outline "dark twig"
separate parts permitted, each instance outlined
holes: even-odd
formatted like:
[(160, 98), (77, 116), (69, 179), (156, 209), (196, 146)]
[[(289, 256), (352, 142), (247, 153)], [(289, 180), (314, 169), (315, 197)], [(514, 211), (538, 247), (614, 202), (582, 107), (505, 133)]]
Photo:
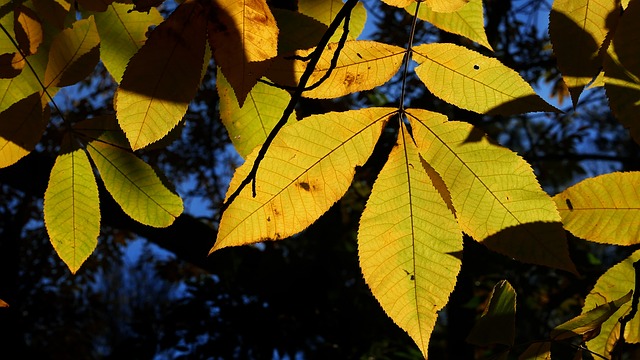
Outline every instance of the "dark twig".
[(410, 33), (410, 35), (406, 53), (405, 53), (403, 69), (402, 78), (402, 82), (401, 93), (399, 103), (399, 109), (401, 114), (405, 113), (404, 112), (404, 105), (406, 90), (406, 86), (408, 70), (409, 62), (412, 52), (413, 41), (415, 36), (415, 32), (418, 18), (418, 13), (420, 6), (421, 2), (417, 2)]
[(312, 56), (304, 72), (301, 77), (298, 85), (292, 95), (291, 98), (280, 119), (269, 134), (260, 149), (250, 171), (245, 178), (222, 206), (220, 210), (221, 215), (236, 198), (245, 187), (251, 182), (252, 184), (252, 193), (255, 198), (256, 194), (256, 176), (259, 165), (271, 144), (277, 134), (286, 123), (289, 117), (293, 112), (302, 95), (305, 90), (306, 85), (316, 66), (325, 48), (341, 22), (350, 15), (358, 0), (347, 0), (343, 7), (336, 15), (336, 16), (312, 53)]
[(640, 301), (640, 260), (633, 262), (633, 266), (635, 271), (635, 282), (631, 306), (629, 313), (619, 319), (620, 325), (620, 333), (619, 338), (611, 354), (613, 359), (621, 358), (622, 354), (621, 353), (625, 344), (624, 336), (626, 325), (633, 319), (636, 314), (638, 310), (638, 306)]

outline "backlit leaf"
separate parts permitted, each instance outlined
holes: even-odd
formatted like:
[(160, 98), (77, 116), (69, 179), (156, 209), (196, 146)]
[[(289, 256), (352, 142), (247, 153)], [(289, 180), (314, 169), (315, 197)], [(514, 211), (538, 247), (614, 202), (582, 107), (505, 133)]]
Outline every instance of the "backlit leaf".
[[(113, 3), (114, 0), (76, 0), (81, 10), (100, 12), (108, 11), (109, 6)], [(131, 7), (129, 4), (128, 6), (129, 10)], [(119, 6), (120, 4), (115, 3)]]
[(64, 0), (31, 0), (37, 13), (41, 18), (42, 20), (60, 30), (64, 29), (67, 16), (70, 12), (71, 7), (70, 3)]
[(631, 300), (633, 291), (631, 290), (625, 295), (618, 299), (596, 307), (557, 326), (551, 331), (551, 338), (556, 341), (578, 336), (589, 336), (589, 334), (596, 334), (600, 332), (601, 325), (606, 321), (623, 305)]
[(208, 33), (210, 43), (215, 61), (233, 88), (240, 105), (242, 106), (248, 93), (262, 75), (266, 69), (266, 64), (258, 64), (278, 55), (278, 29), (277, 24), (265, 0), (247, 0), (243, 1), (231, 0), (216, 0), (214, 7), (211, 11), (213, 15), (209, 22)]
[(381, 0), (385, 3), (392, 6), (403, 8), (415, 2), (417, 0)]
[(632, 1), (628, 6), (620, 20), (615, 34), (607, 52), (604, 63), (605, 79), (605, 88), (611, 109), (618, 120), (624, 127), (629, 129), (631, 135), (636, 143), (640, 143), (640, 20), (640, 1)]
[[(484, 27), (484, 17), (482, 0), (471, 0), (455, 12), (444, 13), (432, 11), (428, 6), (421, 5), (418, 12), (418, 17), (445, 31), (463, 36), (480, 44), (491, 50), (493, 50), (487, 39)], [(413, 3), (405, 9), (411, 15), (415, 14), (416, 3)]]
[(517, 72), (504, 65), (497, 60), (454, 44), (435, 43), (419, 45), (413, 48), (413, 59), (420, 64), (415, 70), (416, 74), (432, 93), (443, 100), (458, 107), (479, 113), (508, 115), (521, 113), (541, 111), (558, 111), (554, 107), (542, 100)]
[[(23, 71), (18, 76), (8, 79), (0, 79), (0, 111), (4, 111), (17, 102), (27, 97), (35, 92), (39, 92), (42, 90), (35, 77), (31, 71)], [(49, 99), (43, 98), (43, 102)]]
[[(275, 125), (280, 119), (291, 97), (287, 91), (261, 83), (256, 84), (247, 97), (244, 106), (240, 107), (234, 94), (233, 90), (220, 71), (218, 72), (216, 84), (220, 99), (220, 116), (232, 142), (240, 155), (244, 158), (257, 146), (263, 143)], [(291, 121), (295, 119), (293, 112), (288, 120)]]
[(493, 250), (524, 262), (544, 265), (575, 272), (575, 268), (569, 256), (565, 235), (558, 212), (552, 199), (541, 188), (529, 164), (513, 152), (490, 141), (485, 134), (466, 123), (446, 120), (446, 116), (419, 109), (407, 109), (415, 140), (422, 156), (441, 176), (449, 190), (459, 223), (463, 231)]
[(100, 40), (93, 16), (90, 18), (76, 21), (71, 29), (66, 29), (61, 32), (54, 38), (49, 51), (49, 61), (45, 72), (44, 83), (46, 87), (61, 87), (74, 84), (82, 80), (86, 77), (93, 71), (99, 60), (99, 46)]
[(34, 11), (24, 6), (19, 6), (15, 11), (15, 17), (10, 14), (6, 15), (1, 21), (5, 31), (0, 33), (0, 78), (9, 78), (17, 76), (26, 65), (25, 57), (36, 53), (39, 46), (43, 40), (43, 33), (41, 24)]
[(0, 308), (10, 307), (9, 306), (9, 304), (4, 301), (5, 300), (0, 299)]
[(16, 40), (23, 54), (28, 56), (36, 53), (43, 40), (43, 32), (42, 25), (35, 12), (25, 6), (21, 6), (16, 10), (15, 29)]
[(43, 134), (48, 120), (48, 111), (44, 115), (42, 107), (39, 93), (35, 93), (12, 105), (0, 114), (0, 169), (12, 165), (31, 152), (39, 141)]
[(71, 272), (75, 273), (94, 250), (97, 245), (97, 239), (100, 232), (100, 211), (98, 190), (92, 167), (84, 150), (78, 149), (58, 156), (52, 169), (48, 185), (44, 197), (44, 221), (52, 244), (57, 253), (69, 268)]
[(640, 172), (616, 172), (586, 179), (556, 195), (554, 199), (566, 229), (578, 237), (591, 241), (599, 243), (622, 245), (630, 245), (640, 243), (640, 194), (638, 186), (640, 182)]
[(518, 358), (518, 360), (551, 360), (551, 342), (547, 341), (543, 342), (536, 342), (530, 345)]
[(457, 11), (469, 2), (471, 0), (424, 0), (424, 3), (434, 11), (444, 13), (453, 12)]
[[(632, 264), (640, 259), (640, 249), (621, 262), (607, 270), (598, 280), (593, 288), (587, 296), (582, 311), (583, 314), (597, 307), (624, 297), (632, 290), (637, 291), (635, 288), (635, 271)], [(630, 311), (631, 307), (631, 302), (626, 302), (612, 315), (601, 326), (600, 335), (587, 342), (588, 349), (609, 359), (610, 353), (620, 332), (619, 319)], [(625, 341), (629, 343), (640, 343), (640, 312), (638, 312), (629, 323), (626, 324), (625, 331)]]
[[(385, 83), (395, 74), (401, 65), (405, 50), (399, 47), (372, 41), (347, 41), (339, 56), (336, 66), (329, 77), (316, 88), (303, 93), (303, 97), (314, 98), (335, 98), (359, 91), (369, 90)], [(289, 86), (296, 86), (306, 68), (307, 62), (292, 59), (279, 57), (272, 65), (267, 75), (271, 80), (280, 85)], [(337, 48), (337, 43), (330, 43), (324, 51), (316, 67), (307, 84), (311, 86), (321, 79), (330, 68), (331, 60)], [(311, 53), (314, 49), (297, 51), (296, 54), (304, 57)]]
[(155, 227), (168, 227), (183, 212), (183, 204), (181, 198), (165, 186), (154, 170), (131, 152), (110, 144), (108, 140), (103, 142), (101, 138), (88, 144), (87, 148), (98, 170), (106, 188), (125, 213), (138, 222)]
[(600, 71), (602, 64), (602, 58), (600, 54), (600, 50), (609, 31), (615, 27), (619, 15), (619, 2), (615, 0), (554, 0), (549, 20), (549, 34), (557, 60), (558, 66), (562, 73), (563, 79), (568, 87), (575, 107), (583, 89)]
[[(343, 0), (327, 0), (323, 1), (311, 0), (298, 0), (298, 11), (317, 20), (326, 25), (330, 25), (333, 20), (344, 4)], [(349, 39), (355, 39), (360, 35), (364, 28), (366, 21), (366, 10), (362, 2), (358, 2), (351, 12), (349, 26)], [(331, 38), (331, 42), (339, 41), (342, 34), (342, 26), (340, 26)]]
[(180, 122), (196, 93), (200, 82), (206, 46), (206, 19), (203, 7), (196, 1), (187, 1), (179, 6), (165, 21), (155, 28), (147, 41), (131, 59), (125, 71), (119, 87), (116, 92), (114, 103), (118, 120), (134, 151), (159, 140)]
[(100, 57), (102, 61), (107, 69), (119, 84), (128, 62), (133, 55), (137, 52), (147, 39), (146, 35), (150, 26), (156, 25), (162, 22), (163, 18), (156, 8), (150, 8), (149, 13), (141, 12), (129, 12), (131, 5), (117, 3), (113, 3), (103, 12), (98, 12), (94, 14), (97, 29), (101, 39), (100, 50)]
[(489, 299), (489, 303), (478, 320), (467, 338), (467, 342), (477, 345), (484, 346), (495, 344), (500, 344), (512, 346), (515, 340), (516, 292), (507, 280), (502, 280), (495, 285)]
[(373, 294), (393, 321), (408, 333), (426, 357), (428, 352), (429, 340), (437, 318), (437, 312), (445, 306), (454, 287), (461, 265), (459, 256), (462, 251), (462, 233), (452, 214), (422, 167), (418, 150), (403, 124), (398, 142), (390, 154), (388, 160), (378, 176), (361, 218), (358, 234), (358, 251), (362, 272)]
[[(274, 139), (259, 167), (256, 178), (256, 197), (252, 196), (251, 186), (246, 187), (224, 212), (220, 223), (217, 240), (211, 252), (225, 247), (236, 246), (270, 240), (279, 240), (298, 233), (310, 225), (344, 195), (352, 181), (356, 166), (361, 165), (368, 159), (387, 120), (397, 110), (388, 108), (368, 108), (343, 112), (332, 112), (308, 117), (283, 128)], [(254, 149), (243, 165), (235, 171), (227, 196), (237, 189), (249, 172), (257, 155), (258, 149)]]
[(317, 45), (325, 31), (328, 29), (328, 26), (306, 15), (301, 14), (297, 12), (284, 9), (274, 8), (272, 11), (278, 27), (280, 30), (278, 34), (278, 54), (288, 54), (296, 50), (312, 48)]

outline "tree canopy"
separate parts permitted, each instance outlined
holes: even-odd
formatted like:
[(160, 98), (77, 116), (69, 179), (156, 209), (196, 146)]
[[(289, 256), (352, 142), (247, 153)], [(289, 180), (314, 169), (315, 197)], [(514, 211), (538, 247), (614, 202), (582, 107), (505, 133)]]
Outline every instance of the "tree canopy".
[(640, 1), (594, 0), (484, 0), (301, 0), (295, 1), (233, 0), (12, 0), (0, 5), (0, 181), (2, 185), (0, 245), (0, 337), (12, 348), (48, 358), (82, 357), (311, 358), (445, 358), (492, 357), (528, 359), (574, 356), (618, 359), (640, 352), (639, 278), (640, 206), (639, 132), (640, 76)]

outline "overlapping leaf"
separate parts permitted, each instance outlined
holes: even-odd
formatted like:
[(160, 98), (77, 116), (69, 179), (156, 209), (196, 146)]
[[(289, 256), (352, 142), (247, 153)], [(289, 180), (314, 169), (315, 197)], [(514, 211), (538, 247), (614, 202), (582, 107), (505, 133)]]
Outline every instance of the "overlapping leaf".
[(575, 272), (575, 268), (569, 256), (565, 235), (558, 212), (552, 199), (541, 188), (529, 164), (513, 152), (488, 140), (485, 134), (465, 123), (447, 120), (446, 116), (418, 109), (407, 110), (417, 145), (423, 158), (441, 176), (449, 191), (458, 221), (463, 231), (493, 250), (524, 262), (544, 265)]
[(536, 342), (532, 344), (519, 356), (518, 360), (551, 360), (551, 342), (547, 341), (543, 342)]
[[(608, 270), (599, 278), (594, 287), (586, 297), (582, 312), (583, 314), (602, 305), (624, 297), (631, 290), (638, 291), (635, 288), (635, 271), (632, 264), (640, 259), (640, 251), (635, 251), (632, 255)], [(630, 311), (631, 306), (631, 302), (626, 302), (612, 315), (601, 326), (600, 335), (587, 342), (588, 349), (609, 359), (610, 353), (620, 333), (619, 319)], [(640, 343), (640, 313), (639, 311), (625, 327), (625, 341), (629, 343)]]
[(608, 33), (615, 28), (619, 15), (619, 2), (615, 0), (554, 0), (549, 21), (549, 34), (557, 60), (558, 66), (563, 75), (563, 79), (568, 87), (575, 107), (583, 89), (600, 71), (602, 64), (602, 58), (599, 53)]
[(34, 11), (24, 6), (20, 6), (15, 10), (15, 14), (9, 14), (5, 16), (0, 20), (6, 32), (0, 33), (0, 78), (9, 78), (17, 76), (26, 65), (25, 57), (36, 53), (39, 46), (43, 39), (42, 26)]
[(71, 272), (75, 273), (94, 250), (97, 244), (97, 239), (100, 232), (100, 214), (98, 190), (92, 167), (84, 150), (78, 149), (59, 155), (52, 169), (44, 200), (44, 220), (52, 245), (60, 257), (67, 265)]
[[(372, 41), (346, 41), (337, 62), (337, 66), (333, 69), (330, 76), (314, 89), (304, 92), (303, 96), (310, 98), (335, 98), (359, 91), (372, 89), (387, 82), (397, 71), (401, 65), (405, 50), (399, 47)], [(307, 62), (289, 58), (278, 58), (271, 67), (267, 75), (271, 80), (280, 85), (289, 86), (296, 86), (307, 65)], [(317, 83), (327, 72), (331, 67), (331, 61), (338, 46), (338, 43), (330, 43), (324, 51), (316, 67), (307, 84), (310, 86)], [(296, 54), (303, 57), (311, 53), (313, 49), (297, 51)]]
[(358, 234), (358, 250), (361, 270), (372, 292), (388, 315), (411, 336), (426, 358), (431, 334), (437, 318), (437, 312), (445, 306), (454, 287), (461, 264), (459, 257), (462, 250), (462, 233), (452, 214), (424, 170), (417, 149), (403, 124), (401, 134), (385, 165), (378, 176), (361, 218)]
[(627, 172), (623, 173), (613, 173), (589, 178), (573, 186), (553, 197), (562, 218), (565, 228), (578, 237), (591, 241), (600, 243), (622, 245), (630, 245), (640, 243), (640, 190), (637, 185), (640, 184), (640, 172)]
[(494, 344), (500, 344), (510, 346), (514, 345), (515, 337), (516, 295), (515, 291), (507, 280), (502, 280), (494, 286), (489, 299), (489, 303), (478, 320), (467, 338), (467, 342), (482, 346), (486, 346)]
[[(422, 19), (443, 30), (451, 33), (460, 35), (472, 40), (485, 47), (492, 50), (487, 38), (484, 27), (484, 14), (482, 0), (471, 0), (455, 12), (444, 13), (432, 11), (428, 6), (421, 5), (417, 14), (418, 18)], [(416, 3), (413, 3), (405, 9), (411, 15), (415, 14)]]
[(529, 84), (524, 81), (517, 72), (504, 65), (494, 58), (487, 57), (476, 52), (454, 44), (436, 43), (432, 44), (424, 44), (414, 47), (413, 59), (420, 64), (415, 70), (416, 74), (433, 94), (445, 101), (461, 108), (479, 113), (508, 115), (520, 113), (543, 111), (558, 111), (554, 107), (548, 104), (536, 94)]
[(231, 0), (217, 0), (212, 11), (213, 17), (209, 23), (208, 32), (209, 40), (213, 53), (214, 59), (235, 91), (240, 107), (244, 104), (247, 94), (265, 72), (267, 65), (264, 61), (278, 55), (278, 26), (265, 0), (247, 0), (243, 1)]
[(205, 53), (206, 39), (206, 25), (207, 21), (203, 7), (196, 1), (187, 1), (182, 4), (172, 13), (168, 19), (155, 28), (148, 40), (130, 61), (115, 96), (114, 105), (120, 126), (126, 134), (132, 149), (137, 150), (159, 140), (178, 124), (186, 112), (188, 105), (195, 95), (201, 78), (201, 71)]
[(149, 27), (161, 23), (163, 18), (156, 8), (151, 8), (148, 13), (142, 12), (129, 12), (132, 6), (128, 4), (112, 3), (107, 7), (105, 11), (94, 13), (97, 30), (101, 37), (100, 52), (100, 57), (105, 66), (117, 83), (120, 82), (128, 62), (133, 55), (140, 49), (147, 39), (146, 33), (149, 31)]
[(316, 46), (321, 39), (328, 26), (315, 19), (297, 12), (284, 9), (273, 8), (273, 15), (277, 22), (277, 25), (280, 30), (278, 34), (278, 54), (285, 56), (296, 50), (307, 49)]
[[(357, 166), (363, 164), (370, 155), (387, 119), (396, 110), (387, 108), (369, 108), (342, 112), (333, 112), (311, 116), (283, 128), (271, 144), (257, 171), (256, 180), (256, 196), (253, 197), (251, 186), (247, 186), (229, 206), (224, 213), (221, 220), (216, 243), (211, 252), (229, 246), (236, 246), (268, 240), (284, 239), (305, 229), (342, 197), (350, 185)], [(255, 149), (235, 172), (227, 194), (235, 191), (248, 174), (256, 158), (258, 149)]]
[(119, 145), (120, 141), (116, 138), (114, 133), (106, 133), (96, 140), (91, 142), (87, 146), (90, 155), (98, 170), (106, 188), (125, 213), (138, 222), (155, 227), (168, 227), (183, 212), (183, 204), (181, 198), (166, 186), (151, 167), (131, 152)]
[[(324, 1), (310, 0), (300, 0), (298, 3), (298, 11), (317, 20), (326, 25), (330, 25), (333, 20), (344, 4), (342, 0), (328, 0)], [(362, 2), (358, 2), (350, 14), (349, 31), (349, 39), (356, 39), (364, 29), (367, 13)], [(342, 27), (339, 27), (331, 38), (331, 42), (335, 42), (339, 40), (343, 32)]]
[(79, 20), (75, 22), (72, 28), (63, 30), (54, 38), (49, 51), (49, 58), (46, 69), (44, 79), (44, 83), (45, 87), (61, 87), (74, 84), (82, 80), (92, 72), (99, 60), (99, 47), (100, 39), (93, 16), (87, 19)]
[(605, 88), (609, 101), (610, 107), (620, 123), (628, 129), (636, 143), (640, 143), (640, 20), (640, 1), (631, 1), (619, 22), (616, 32), (610, 45), (604, 62), (605, 80)]
[(6, 167), (15, 163), (32, 151), (44, 133), (48, 118), (48, 108), (44, 113), (41, 105), (40, 94), (36, 92), (29, 96), (18, 101), (0, 114), (0, 168)]
[[(288, 104), (291, 97), (287, 91), (261, 83), (256, 84), (247, 97), (244, 106), (240, 107), (232, 89), (222, 73), (218, 71), (216, 84), (220, 100), (220, 117), (236, 150), (244, 158), (257, 146), (262, 144), (281, 117), (284, 109)], [(296, 119), (293, 112), (288, 121)]]

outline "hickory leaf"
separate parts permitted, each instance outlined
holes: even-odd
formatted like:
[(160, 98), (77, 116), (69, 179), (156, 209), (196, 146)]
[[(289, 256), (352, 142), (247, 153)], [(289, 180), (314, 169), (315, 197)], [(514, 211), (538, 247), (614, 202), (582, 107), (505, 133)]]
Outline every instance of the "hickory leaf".
[(90, 155), (98, 170), (106, 188), (125, 213), (135, 220), (143, 224), (155, 227), (168, 227), (183, 212), (183, 204), (181, 198), (166, 186), (150, 166), (126, 149), (113, 145), (114, 140), (106, 136), (114, 136), (114, 134), (109, 134), (89, 143), (87, 147)]
[(186, 112), (189, 104), (196, 94), (201, 77), (206, 45), (206, 14), (199, 2), (187, 1), (177, 7), (167, 20), (156, 27), (147, 41), (131, 59), (125, 71), (114, 100), (114, 105), (119, 123), (126, 135), (133, 150), (139, 149), (159, 140), (178, 124)]
[(243, 1), (231, 0), (217, 0), (212, 10), (212, 15), (208, 27), (208, 37), (215, 61), (233, 88), (240, 105), (243, 105), (248, 93), (267, 68), (265, 61), (278, 55), (278, 36), (279, 30), (274, 17), (265, 0), (247, 0)]
[[(346, 41), (337, 62), (337, 66), (333, 70), (330, 76), (317, 87), (311, 90), (303, 92), (304, 97), (325, 99), (338, 97), (359, 91), (369, 90), (385, 83), (396, 73), (400, 66), (406, 50), (399, 47), (372, 41), (357, 41)], [(307, 63), (301, 60), (279, 57), (273, 63), (266, 76), (277, 84), (287, 86), (297, 86), (300, 78), (306, 68)], [(324, 51), (316, 67), (307, 84), (312, 85), (319, 81), (330, 68), (331, 60), (337, 48), (338, 43), (330, 43)], [(311, 53), (313, 49), (296, 51), (296, 55), (304, 57)]]
[(45, 87), (61, 87), (74, 84), (82, 80), (86, 77), (93, 71), (99, 60), (99, 48), (100, 40), (94, 19), (92, 16), (87, 19), (79, 20), (75, 22), (72, 28), (63, 30), (54, 38), (49, 51), (49, 58), (44, 76), (44, 83)]
[(461, 265), (459, 256), (462, 251), (462, 233), (452, 214), (422, 167), (418, 150), (402, 123), (398, 144), (393, 148), (385, 165), (378, 176), (361, 218), (358, 234), (358, 254), (363, 275), (373, 294), (390, 317), (412, 337), (426, 359), (430, 337), (437, 319), (437, 312), (445, 306), (454, 287)]
[(444, 115), (418, 109), (407, 110), (416, 143), (423, 158), (441, 176), (449, 191), (458, 221), (463, 231), (493, 250), (524, 262), (554, 267), (576, 273), (575, 267), (569, 256), (567, 243), (558, 212), (552, 199), (541, 188), (529, 164), (513, 152), (490, 141), (485, 134), (466, 123), (447, 120)]
[[(632, 263), (640, 260), (640, 250), (633, 253), (628, 257), (605, 272), (597, 281), (594, 287), (587, 296), (582, 311), (582, 315), (600, 306), (617, 300), (622, 298), (628, 294), (630, 290), (639, 291), (635, 287), (635, 270)], [(625, 302), (620, 308), (605, 321), (601, 325), (600, 334), (586, 343), (589, 350), (608, 358), (620, 333), (620, 328), (619, 319), (630, 311), (631, 307), (631, 302)], [(640, 343), (640, 312), (638, 312), (625, 327), (625, 341), (629, 343)]]
[(97, 246), (97, 239), (100, 232), (100, 213), (98, 189), (92, 167), (84, 150), (77, 149), (58, 156), (52, 169), (48, 185), (44, 197), (44, 221), (53, 247), (72, 273), (76, 272)]
[(497, 60), (455, 44), (434, 43), (419, 45), (413, 48), (413, 60), (421, 64), (414, 70), (420, 79), (434, 95), (449, 103), (459, 107), (479, 113), (509, 115), (521, 113), (543, 111), (558, 111), (554, 107), (547, 103), (536, 94), (529, 84), (524, 81), (517, 72), (504, 65)]
[(576, 236), (591, 241), (599, 243), (621, 245), (631, 245), (640, 243), (640, 192), (636, 185), (640, 183), (640, 172), (618, 172), (589, 178), (573, 186), (554, 196), (554, 200), (562, 218), (565, 228)]
[[(283, 110), (287, 105), (291, 97), (287, 91), (261, 83), (256, 84), (247, 97), (244, 106), (240, 107), (233, 91), (223, 74), (219, 70), (216, 84), (220, 100), (220, 117), (236, 150), (244, 158), (257, 146), (262, 144), (281, 117)], [(293, 112), (288, 121), (290, 122), (296, 118)]]
[[(253, 196), (251, 186), (245, 187), (225, 211), (220, 222), (217, 240), (211, 252), (225, 247), (236, 246), (270, 240), (284, 239), (305, 229), (342, 197), (351, 183), (357, 165), (361, 165), (369, 158), (387, 120), (397, 110), (388, 108), (369, 108), (342, 112), (332, 112), (308, 117), (284, 127), (273, 140), (256, 174), (256, 197)], [(245, 162), (234, 174), (226, 196), (233, 193), (250, 171), (259, 149), (255, 148), (247, 157)]]
[(632, 137), (636, 143), (640, 143), (640, 119), (638, 115), (640, 111), (640, 20), (640, 1), (631, 1), (620, 20), (615, 34), (606, 54), (603, 66), (605, 74), (605, 89), (612, 111), (620, 123), (629, 130)]
[(471, 0), (424, 0), (424, 3), (432, 10), (436, 12), (446, 13), (453, 12), (457, 11), (467, 4)]
[(309, 16), (290, 10), (274, 8), (272, 11), (278, 27), (280, 30), (278, 34), (278, 55), (287, 55), (296, 50), (307, 49), (316, 46), (321, 39), (328, 26)]
[(558, 66), (563, 75), (563, 79), (568, 88), (575, 106), (582, 91), (599, 72), (602, 66), (601, 48), (609, 31), (614, 29), (618, 19), (619, 3), (615, 0), (554, 0), (549, 20), (549, 34), (557, 60)]
[[(333, 20), (344, 4), (342, 0), (327, 0), (323, 1), (311, 0), (300, 0), (298, 3), (298, 11), (303, 14), (311, 17), (328, 26)], [(366, 10), (362, 2), (358, 2), (351, 12), (349, 26), (349, 39), (355, 39), (363, 32), (366, 21)], [(342, 35), (342, 27), (339, 27), (331, 38), (330, 42), (337, 42)]]
[[(491, 50), (492, 48), (488, 41), (484, 27), (484, 17), (482, 0), (472, 0), (454, 12), (443, 13), (434, 11), (426, 6), (420, 6), (417, 16), (422, 20), (427, 21), (438, 28), (451, 33), (463, 36)], [(414, 3), (405, 8), (409, 14), (415, 14), (416, 4)]]
[(94, 13), (96, 26), (101, 39), (100, 52), (100, 57), (105, 66), (117, 83), (120, 83), (126, 67), (131, 57), (140, 49), (147, 39), (146, 33), (149, 31), (149, 27), (161, 23), (164, 19), (156, 8), (151, 8), (148, 13), (142, 12), (129, 12), (132, 5), (116, 3), (114, 2), (107, 7), (106, 11), (98, 12)]
[(381, 0), (385, 3), (392, 6), (403, 8), (415, 2), (417, 0)]
[(0, 114), (0, 169), (12, 165), (31, 152), (39, 141), (43, 134), (48, 120), (48, 107), (45, 107), (46, 112), (43, 112), (39, 93), (35, 93), (18, 101)]

